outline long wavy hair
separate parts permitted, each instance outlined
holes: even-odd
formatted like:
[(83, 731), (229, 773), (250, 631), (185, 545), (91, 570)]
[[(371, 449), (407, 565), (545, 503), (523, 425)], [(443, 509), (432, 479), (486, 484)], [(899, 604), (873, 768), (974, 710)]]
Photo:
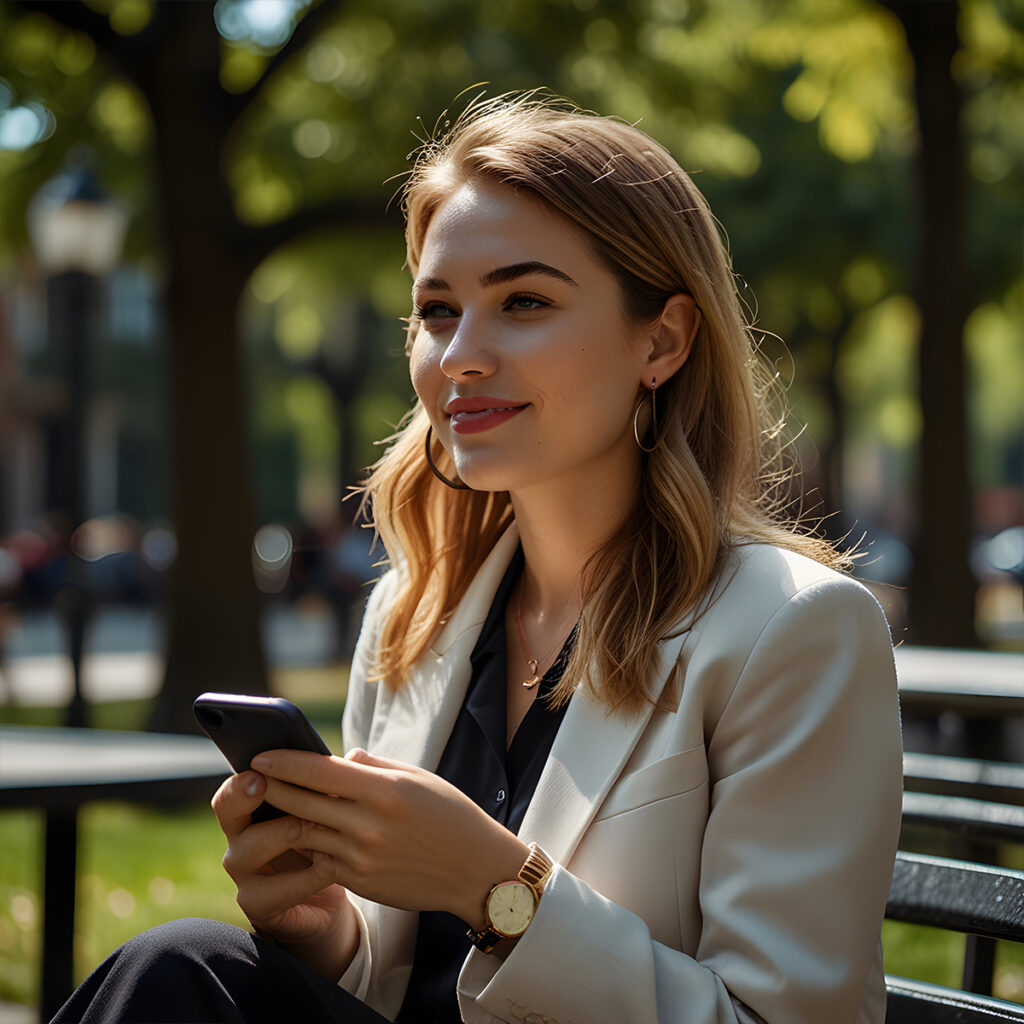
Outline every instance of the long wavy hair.
[[(448, 197), (470, 180), (495, 182), (537, 199), (584, 234), (596, 256), (618, 280), (626, 315), (638, 325), (652, 323), (672, 294), (690, 293), (703, 314), (686, 365), (658, 388), (657, 448), (643, 457), (642, 483), (628, 515), (587, 564), (582, 581), (583, 606), (573, 653), (551, 701), (564, 704), (580, 682), (610, 710), (637, 711), (649, 700), (648, 686), (657, 663), (657, 647), (699, 604), (733, 546), (755, 542), (774, 543), (843, 569), (848, 557), (786, 516), (789, 477), (773, 372), (761, 360), (756, 336), (739, 295), (726, 246), (705, 199), (668, 152), (638, 129), (620, 121), (582, 112), (546, 95), (531, 92), (474, 100), (453, 124), (445, 124), (418, 152), (402, 193), (409, 269), (415, 276), (430, 219)], [(417, 403), (364, 483), (364, 499), (391, 563), (401, 569), (399, 588), (378, 642), (376, 677), (397, 688), (462, 598), (471, 579), (513, 517), (508, 493), (451, 490), (436, 479), (423, 458), (429, 419)], [(435, 439), (432, 449), (437, 465), (454, 477), (452, 461)]]

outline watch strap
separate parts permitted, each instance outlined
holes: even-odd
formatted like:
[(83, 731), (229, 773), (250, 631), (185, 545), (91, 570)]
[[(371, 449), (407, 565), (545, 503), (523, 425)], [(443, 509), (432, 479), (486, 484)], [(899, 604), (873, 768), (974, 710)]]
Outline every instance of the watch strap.
[(474, 946), (483, 953), (488, 954), (493, 950), (504, 937), (490, 926), (486, 924), (483, 929), (476, 931), (471, 928), (468, 930), (467, 935)]
[(554, 866), (553, 862), (546, 852), (536, 843), (530, 843), (528, 857), (518, 874), (519, 880), (529, 885), (534, 892), (538, 903)]

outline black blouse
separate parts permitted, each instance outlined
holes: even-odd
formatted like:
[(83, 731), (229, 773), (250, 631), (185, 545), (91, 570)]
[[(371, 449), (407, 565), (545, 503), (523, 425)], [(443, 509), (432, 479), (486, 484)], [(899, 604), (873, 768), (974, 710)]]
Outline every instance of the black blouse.
[[(558, 683), (572, 647), (573, 635), (567, 640), (559, 656), (538, 685), (538, 695), (524, 717), (506, 752), (507, 665), (504, 619), (508, 598), (523, 570), (524, 558), (521, 547), (513, 558), (496, 593), (470, 660), (472, 673), (467, 693), (436, 773), (453, 784), (512, 832), (519, 830), (566, 709), (552, 710), (545, 698)], [(460, 1021), (456, 992), (457, 977), (472, 945), (467, 936), (467, 924), (452, 913), (434, 911), (420, 913), (413, 968), (408, 989), (396, 1021), (402, 1024), (452, 1024)]]

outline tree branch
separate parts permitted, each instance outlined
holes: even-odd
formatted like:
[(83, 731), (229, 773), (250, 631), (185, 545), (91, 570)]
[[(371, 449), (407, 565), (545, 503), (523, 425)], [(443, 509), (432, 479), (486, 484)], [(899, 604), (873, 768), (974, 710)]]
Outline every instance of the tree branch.
[(114, 31), (106, 17), (88, 7), (83, 2), (67, 2), (63, 0), (7, 0), (11, 5), (27, 13), (41, 13), (68, 30), (82, 32), (90, 37), (102, 53), (148, 97), (150, 84), (149, 55), (152, 48), (148, 41), (154, 36), (152, 21), (144, 32), (134, 36), (123, 36)]
[(341, 10), (344, 0), (323, 0), (320, 4), (309, 11), (296, 26), (289, 40), (271, 57), (259, 78), (248, 90), (231, 97), (231, 118), (234, 123), (259, 94), (267, 82), (280, 68), (308, 45)]
[(372, 231), (400, 226), (394, 215), (381, 210), (362, 200), (338, 199), (302, 208), (279, 221), (256, 227), (237, 225), (233, 231), (232, 247), (250, 272), (267, 256), (276, 249), (309, 234), (334, 229)]

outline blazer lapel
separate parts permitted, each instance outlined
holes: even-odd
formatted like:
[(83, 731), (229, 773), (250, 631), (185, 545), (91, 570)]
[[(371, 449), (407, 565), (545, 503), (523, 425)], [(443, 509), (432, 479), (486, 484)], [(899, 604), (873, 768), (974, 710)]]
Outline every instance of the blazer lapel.
[[(614, 782), (618, 779), (624, 766), (650, 719), (654, 709), (651, 703), (636, 717), (609, 712), (578, 688), (570, 703), (518, 835), (527, 842), (536, 842), (558, 863), (567, 864), (582, 836)], [(661, 643), (659, 667), (652, 690), (653, 700), (658, 699), (672, 674), (686, 637), (684, 632)]]
[(471, 676), (470, 657), (498, 587), (519, 542), (518, 528), (513, 524), (502, 536), (480, 568), (452, 616), (411, 674), (408, 682), (395, 693), (383, 722), (382, 732), (373, 742), (374, 752), (386, 757), (391, 757), (435, 771), (464, 700)]
[[(471, 675), (470, 657), (496, 591), (520, 540), (514, 522), (495, 546), (470, 585), (461, 602), (407, 682), (394, 695), (372, 748), (374, 752), (435, 771), (463, 702)], [(578, 687), (560, 728), (519, 833), (524, 840), (538, 842), (557, 863), (567, 863), (606, 794), (617, 779), (654, 712), (651, 703), (637, 716), (609, 714)], [(651, 692), (657, 701), (673, 671), (687, 634), (683, 633), (661, 643), (659, 665)]]

